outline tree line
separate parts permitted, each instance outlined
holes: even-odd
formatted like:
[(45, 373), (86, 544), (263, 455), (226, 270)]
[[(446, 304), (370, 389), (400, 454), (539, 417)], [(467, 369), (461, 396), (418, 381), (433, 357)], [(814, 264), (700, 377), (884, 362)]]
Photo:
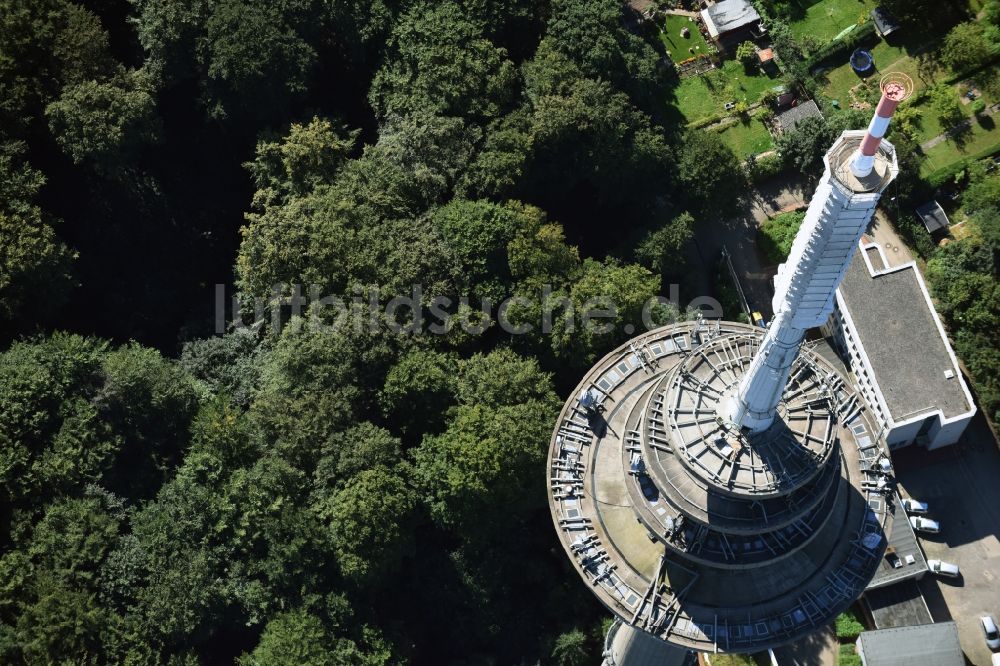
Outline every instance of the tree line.
[[(626, 338), (624, 323), (639, 323), (642, 305), (681, 270), (696, 220), (730, 210), (746, 182), (739, 163), (714, 135), (665, 124), (660, 109), (670, 80), (652, 43), (628, 30), (620, 3), (604, 0), (285, 1), (243, 0), (0, 0), (0, 419), (0, 661), (11, 663), (245, 664), (576, 663), (597, 650), (604, 613), (557, 550), (544, 495), (544, 455), (560, 399), (582, 369)], [(543, 284), (553, 302), (577, 305), (608, 296), (619, 305), (610, 331), (595, 331), (559, 318), (551, 335), (470, 334), (457, 327), (440, 336), (404, 336), (385, 330), (329, 330), (283, 311), (277, 328), (243, 328), (212, 337), (211, 284), (230, 283), (244, 300), (272, 297), (274, 285), (310, 284), (346, 297), (366, 288), (405, 296), (417, 282), (430, 294), (500, 299), (525, 296), (513, 320), (536, 319)], [(681, 314), (666, 306), (653, 314), (661, 323)]]

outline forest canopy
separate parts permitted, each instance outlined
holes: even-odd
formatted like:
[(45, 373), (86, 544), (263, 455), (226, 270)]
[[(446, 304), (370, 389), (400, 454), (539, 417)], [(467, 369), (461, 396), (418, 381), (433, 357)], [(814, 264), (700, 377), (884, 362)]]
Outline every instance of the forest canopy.
[[(0, 0), (0, 581), (0, 663), (267, 664), (535, 663), (599, 637), (603, 611), (570, 575), (554, 541), (544, 497), (544, 454), (561, 398), (581, 369), (627, 338), (626, 326), (664, 323), (679, 315), (676, 306), (644, 307), (681, 268), (698, 220), (731, 206), (744, 181), (739, 162), (714, 134), (690, 134), (658, 112), (668, 84), (658, 45), (627, 28), (629, 11), (613, 0), (284, 0)], [(449, 298), (448, 315), (473, 321), (484, 303), (513, 303), (505, 313), (513, 326), (538, 321), (549, 304), (561, 309), (551, 331), (505, 336), (495, 324), (447, 327), (442, 335), (405, 335), (385, 328), (334, 327), (332, 310), (287, 307), (294, 284), (352, 303), (371, 292), (407, 296), (418, 283), (424, 294)], [(243, 308), (247, 325), (216, 328), (216, 283)], [(620, 306), (600, 331), (583, 325), (585, 309), (610, 297)], [(270, 317), (265, 325), (253, 318), (255, 298)]]

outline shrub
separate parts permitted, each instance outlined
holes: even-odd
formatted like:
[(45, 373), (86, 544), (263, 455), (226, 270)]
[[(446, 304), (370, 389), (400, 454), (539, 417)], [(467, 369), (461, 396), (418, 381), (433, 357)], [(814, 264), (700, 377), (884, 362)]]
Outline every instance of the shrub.
[(877, 37), (874, 25), (870, 20), (857, 27), (843, 37), (828, 43), (811, 54), (806, 65), (811, 69), (820, 65), (832, 64), (836, 61), (846, 60), (855, 49), (861, 46), (868, 45), (877, 41)]
[(837, 664), (840, 666), (863, 666), (863, 663), (853, 644), (840, 645)]
[(805, 216), (805, 211), (794, 211), (780, 214), (764, 223), (758, 231), (758, 245), (767, 263), (772, 265), (784, 262), (787, 258), (796, 234)]
[(854, 640), (865, 628), (850, 609), (837, 616), (835, 624), (837, 638), (842, 641), (847, 640)]
[(761, 157), (748, 158), (745, 164), (748, 178), (755, 183), (759, 183), (767, 180), (781, 173), (786, 167), (785, 163), (781, 156), (775, 153)]

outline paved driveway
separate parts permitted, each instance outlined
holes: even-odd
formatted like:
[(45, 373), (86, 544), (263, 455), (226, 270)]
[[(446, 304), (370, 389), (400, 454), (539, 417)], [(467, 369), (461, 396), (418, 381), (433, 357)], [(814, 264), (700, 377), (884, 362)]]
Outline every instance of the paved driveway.
[(711, 293), (714, 268), (724, 244), (728, 248), (736, 271), (752, 307), (762, 312), (768, 320), (771, 316), (771, 281), (778, 267), (762, 265), (756, 246), (756, 231), (762, 222), (781, 211), (798, 208), (804, 205), (814, 186), (805, 184), (801, 175), (782, 175), (749, 192), (741, 215), (728, 219), (704, 219), (696, 225), (694, 247), (688, 261), (694, 273), (687, 280), (694, 293), (681, 298), (685, 303), (696, 296)]
[(931, 452), (913, 447), (893, 453), (897, 474), (903, 494), (929, 503), (931, 516), (941, 521), (942, 533), (936, 537), (921, 536), (919, 540), (927, 557), (957, 563), (964, 574), (961, 580), (938, 579), (929, 573), (918, 583), (935, 621), (954, 619), (958, 626), (961, 645), (968, 661), (976, 666), (990, 666), (990, 654), (977, 623), (980, 614), (989, 613), (1000, 621), (1000, 451), (982, 416), (978, 414), (960, 444)]

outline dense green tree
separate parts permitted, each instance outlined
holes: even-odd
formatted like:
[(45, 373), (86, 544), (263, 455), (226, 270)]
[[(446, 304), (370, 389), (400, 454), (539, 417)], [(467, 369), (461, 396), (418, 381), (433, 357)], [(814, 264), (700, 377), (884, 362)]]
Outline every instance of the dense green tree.
[[(956, 17), (964, 16), (968, 5), (960, 0), (945, 0), (941, 1), (929, 0), (882, 0), (881, 6), (903, 22), (922, 29), (933, 28), (943, 29), (952, 24)], [(927, 16), (933, 16), (937, 19), (928, 25)]]
[(42, 0), (27, 2), (20, 0), (3, 0), (0, 4), (0, 122), (3, 132), (20, 132), (35, 118), (40, 116), (46, 104), (57, 97), (63, 86), (74, 85), (109, 73), (111, 62), (108, 53), (108, 36), (97, 16), (83, 6), (62, 0)]
[(303, 196), (312, 192), (318, 186), (332, 183), (337, 172), (354, 146), (358, 133), (336, 128), (330, 120), (315, 117), (307, 124), (291, 124), (288, 134), (278, 139), (258, 141), (254, 160), (246, 164), (257, 189), (254, 203), (258, 208), (275, 200), (283, 200), (292, 196)]
[(558, 400), (553, 391), (550, 377), (539, 370), (536, 364), (507, 351), (498, 351), (488, 355), (475, 357), (465, 364), (460, 374), (459, 393), (462, 404), (449, 412), (449, 425), (442, 434), (426, 436), (415, 452), (415, 477), (424, 491), (430, 494), (429, 506), (434, 520), (463, 534), (474, 535), (520, 522), (529, 511), (542, 505), (543, 501), (537, 481), (538, 465), (544, 454), (551, 428), (551, 420), (558, 409)]
[(961, 109), (961, 105), (956, 92), (951, 86), (943, 85), (938, 85), (933, 88), (930, 94), (934, 110), (937, 115), (940, 122), (947, 129), (953, 129), (965, 120), (965, 116)]
[(235, 406), (246, 408), (252, 400), (260, 384), (261, 365), (264, 359), (267, 343), (261, 341), (259, 334), (247, 328), (240, 328), (230, 333), (184, 343), (179, 361), (181, 366), (196, 379), (204, 383), (212, 393), (225, 395)]
[(688, 213), (684, 212), (662, 226), (649, 232), (640, 242), (636, 248), (636, 258), (646, 267), (659, 273), (671, 272), (676, 273), (683, 265), (683, 253), (686, 247), (693, 237), (694, 218)]
[(559, 666), (581, 666), (589, 661), (589, 654), (586, 636), (581, 630), (573, 630), (562, 634), (558, 637), (552, 651), (552, 657)]
[(360, 471), (346, 482), (343, 488), (317, 502), (315, 510), (326, 527), (340, 574), (354, 583), (385, 584), (398, 569), (401, 561), (413, 554), (415, 525), (413, 515), (417, 502), (415, 494), (400, 473), (378, 465)]
[(691, 209), (710, 214), (724, 214), (733, 212), (745, 189), (745, 177), (739, 161), (734, 154), (721, 140), (715, 132), (689, 131), (684, 136), (682, 143), (676, 148), (677, 178)]
[[(0, 213), (0, 322), (12, 328), (23, 322), (34, 322), (51, 314), (66, 301), (73, 283), (70, 273), (74, 255), (56, 236), (52, 227), (47, 224), (38, 208), (31, 207), (20, 213)], [(12, 200), (12, 205), (24, 208)]]
[(316, 61), (316, 52), (298, 31), (290, 11), (279, 4), (256, 0), (224, 0), (213, 4), (211, 14), (205, 23), (203, 39), (206, 70), (206, 86), (209, 97), (209, 113), (222, 117), (237, 108), (244, 113), (250, 111), (263, 118), (267, 118), (280, 111), (289, 99), (305, 93), (307, 80)]
[(585, 77), (609, 79), (620, 89), (628, 93), (632, 100), (642, 108), (650, 110), (660, 96), (662, 81), (657, 65), (658, 57), (650, 45), (624, 27), (622, 4), (611, 0), (553, 0), (551, 14), (547, 23), (546, 40), (551, 40), (554, 49), (565, 55), (579, 67)]
[(527, 165), (532, 153), (532, 142), (529, 113), (523, 107), (489, 124), (486, 130), (486, 135), (478, 152), (461, 176), (456, 187), (457, 195), (471, 199), (480, 198), (499, 200), (512, 196), (522, 183)]
[(558, 284), (570, 277), (578, 270), (580, 261), (577, 248), (567, 245), (562, 225), (547, 222), (544, 212), (537, 208), (529, 206), (522, 208), (529, 222), (523, 234), (516, 237), (508, 244), (508, 264), (512, 275), (515, 279), (532, 288), (540, 287), (545, 283)]
[(95, 417), (96, 406), (93, 400), (102, 383), (102, 364), (106, 351), (106, 345), (76, 336), (57, 334), (38, 343), (18, 342), (0, 356), (0, 455), (0, 480), (5, 501), (9, 503), (30, 500), (40, 503), (52, 492), (79, 489), (88, 482), (99, 480), (121, 446), (107, 424)]
[(240, 660), (241, 666), (331, 666), (338, 663), (332, 652), (332, 641), (319, 618), (303, 610), (285, 612), (278, 615), (268, 623), (257, 646), (251, 654)]
[(18, 214), (28, 216), (32, 214), (34, 207), (32, 203), (38, 191), (45, 182), (45, 177), (40, 171), (30, 166), (25, 159), (26, 147), (25, 143), (20, 141), (2, 141), (0, 145), (0, 214)]
[(446, 408), (454, 399), (458, 359), (455, 354), (414, 347), (407, 353), (389, 370), (379, 398), (383, 411), (390, 423), (402, 433), (413, 436), (436, 430), (442, 422)]
[(0, 587), (0, 659), (7, 663), (36, 663), (59, 662), (69, 655), (81, 663), (100, 663), (110, 660), (120, 619), (112, 609), (100, 603), (97, 595), (98, 575), (103, 562), (115, 544), (124, 512), (122, 503), (114, 496), (91, 485), (83, 497), (58, 499), (48, 505), (38, 522), (30, 528), (30, 532), (16, 537), (18, 548), (0, 558), (0, 575), (6, 583)]
[[(626, 96), (605, 82), (581, 79), (569, 84), (567, 94), (542, 94), (534, 101), (532, 118), (533, 158), (527, 172), (532, 196), (541, 201), (562, 199), (583, 186), (595, 190), (598, 203), (618, 211), (639, 210), (647, 213), (659, 195), (664, 194), (664, 176), (671, 172), (670, 152), (662, 132), (652, 126), (647, 116), (636, 109)], [(567, 173), (566, 164), (573, 164), (574, 168)]]
[(374, 78), (369, 98), (380, 119), (408, 115), (416, 111), (459, 116), (482, 120), (498, 118), (512, 102), (518, 81), (515, 67), (507, 58), (506, 50), (497, 47), (483, 36), (485, 26), (474, 18), (455, 0), (446, 0), (432, 3), (417, 3), (399, 19), (389, 42), (386, 62)]
[(103, 363), (105, 382), (98, 397), (102, 413), (123, 446), (116, 462), (111, 485), (130, 497), (146, 496), (159, 485), (159, 481), (177, 464), (187, 441), (189, 427), (198, 409), (198, 395), (192, 380), (182, 369), (153, 350), (134, 344), (111, 351)]
[(347, 429), (333, 434), (322, 444), (320, 456), (315, 468), (314, 477), (314, 486), (325, 494), (330, 489), (342, 488), (348, 481), (365, 470), (375, 467), (395, 468), (403, 459), (401, 441), (387, 430), (367, 422), (362, 422)]
[[(603, 352), (643, 329), (643, 309), (659, 292), (660, 278), (639, 265), (623, 264), (609, 258), (603, 262), (588, 259), (583, 262), (581, 274), (570, 287), (567, 293), (571, 316), (559, 311), (559, 304), (553, 303), (556, 313), (553, 319), (551, 342), (553, 352), (565, 362), (584, 367), (594, 362)], [(669, 314), (661, 306), (649, 310), (651, 321), (658, 325), (667, 322), (661, 318)]]
[(751, 42), (745, 41), (740, 43), (736, 52), (736, 57), (743, 63), (744, 67), (749, 68), (753, 65), (757, 57), (755, 45)]
[(834, 131), (826, 120), (822, 118), (809, 117), (799, 122), (793, 131), (784, 133), (776, 140), (776, 148), (788, 165), (795, 169), (806, 172), (814, 171), (836, 136)]
[(252, 411), (265, 433), (290, 460), (302, 466), (315, 459), (321, 443), (331, 434), (350, 424), (355, 412), (354, 406), (358, 395), (355, 373), (359, 370), (352, 364), (349, 348), (340, 335), (311, 326), (309, 320), (296, 318), (288, 323), (262, 367), (261, 388), (254, 401)]
[(158, 132), (152, 86), (148, 76), (140, 71), (121, 75), (114, 80), (104, 83), (91, 80), (65, 87), (58, 99), (47, 105), (45, 112), (52, 133), (57, 143), (76, 163), (91, 162), (108, 171), (116, 164), (127, 159), (142, 143), (156, 138)]
[(457, 376), (456, 395), (459, 402), (465, 405), (511, 406), (528, 403), (534, 403), (553, 409), (559, 401), (554, 399), (551, 376), (541, 370), (536, 360), (520, 356), (510, 349), (502, 347), (487, 354), (476, 354), (462, 362)]
[(499, 205), (484, 201), (468, 201), (456, 199), (432, 212), (431, 219), (441, 232), (442, 238), (458, 261), (462, 277), (461, 287), (468, 296), (489, 298), (496, 304), (506, 295), (511, 276), (507, 261), (507, 248), (515, 239), (533, 230), (535, 223), (535, 212), (513, 203)]
[(457, 534), (469, 538), (519, 523), (528, 512), (544, 505), (540, 473), (555, 411), (535, 402), (518, 405), (494, 407), (479, 404), (457, 407), (447, 429), (443, 434), (427, 436), (415, 452), (415, 474), (420, 486), (429, 496), (428, 502), (432, 517), (440, 524)]
[(957, 24), (949, 31), (942, 44), (940, 52), (940, 57), (943, 62), (957, 72), (964, 72), (984, 65), (996, 54), (998, 45), (994, 44), (992, 40), (993, 35), (988, 35), (984, 23), (973, 21)]

